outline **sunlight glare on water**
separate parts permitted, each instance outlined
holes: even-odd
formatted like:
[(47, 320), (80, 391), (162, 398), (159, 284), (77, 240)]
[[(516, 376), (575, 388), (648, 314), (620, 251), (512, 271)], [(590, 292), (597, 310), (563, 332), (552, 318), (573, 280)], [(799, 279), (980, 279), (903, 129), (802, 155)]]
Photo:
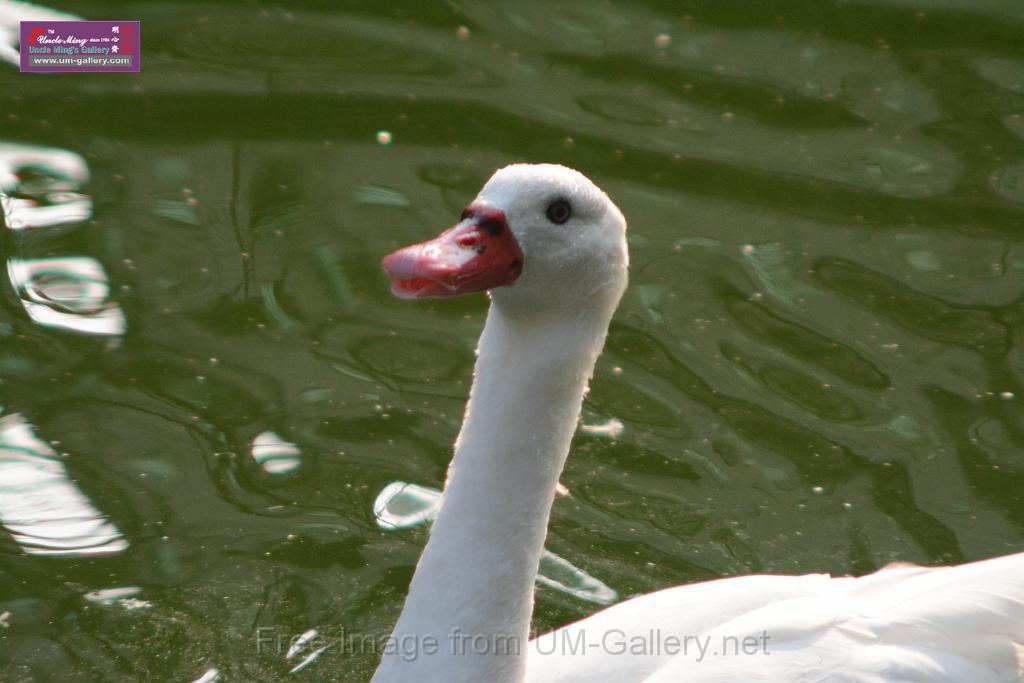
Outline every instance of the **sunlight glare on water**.
[[(578, 167), (610, 194), (629, 220), (631, 279), (594, 377), (555, 505), (536, 593), (534, 627), (539, 632), (587, 616), (612, 600), (684, 583), (750, 573), (867, 573), (896, 560), (937, 565), (1005, 554), (1024, 548), (1024, 359), (1020, 303), (1024, 297), (1024, 9), (1015, 2), (876, 0), (858, 3), (585, 2), (269, 4), (73, 1), (42, 5), (0, 0), (0, 186), (5, 294), (0, 301), (0, 673), (16, 680), (368, 680), (379, 656), (330, 639), (338, 633), (383, 638), (396, 619), (432, 517), (462, 416), (487, 299), (398, 302), (379, 268), (381, 256), (449, 228), (495, 168), (517, 161), (549, 161)], [(20, 74), (15, 66), (21, 18), (140, 19), (144, 65), (138, 74)]]
[(100, 335), (119, 335), (125, 332), (125, 317), (119, 306), (109, 299), (109, 286), (105, 271), (99, 262), (89, 256), (60, 259), (24, 260), (13, 258), (8, 260), (7, 266), (10, 282), (20, 296), (26, 312), (32, 320), (41, 325)]
[(34, 434), (31, 427), (20, 415), (12, 414), (0, 418), (0, 522), (18, 544), (30, 555), (74, 557), (84, 555), (119, 553), (129, 546), (120, 531), (97, 511), (71, 480), (62, 459), (53, 449)]

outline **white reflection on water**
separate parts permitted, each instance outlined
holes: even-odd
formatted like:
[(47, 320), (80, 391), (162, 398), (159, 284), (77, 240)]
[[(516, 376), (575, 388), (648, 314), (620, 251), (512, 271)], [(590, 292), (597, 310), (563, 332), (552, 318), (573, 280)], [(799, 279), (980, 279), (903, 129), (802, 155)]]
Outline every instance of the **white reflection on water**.
[(621, 436), (624, 430), (624, 425), (618, 418), (612, 418), (602, 424), (583, 425), (579, 428), (585, 433), (590, 434), (595, 436), (606, 437), (614, 440)]
[(31, 20), (75, 20), (81, 18), (74, 15), (25, 2), (6, 0), (0, 0), (0, 59), (16, 66), (20, 66), (20, 56), (17, 47), (20, 41), (20, 22)]
[(295, 639), (289, 648), (285, 656), (286, 660), (290, 660), (306, 649), (308, 644), (319, 634), (318, 630), (314, 628), (308, 630)]
[(81, 156), (68, 150), (11, 143), (0, 143), (0, 206), (3, 212), (4, 222), (8, 229), (18, 230), (47, 227), (84, 222), (93, 216), (92, 199), (82, 191), (89, 178), (88, 166)]
[[(441, 492), (435, 489), (405, 482), (396, 481), (387, 485), (376, 498), (373, 508), (378, 525), (389, 530), (408, 528), (429, 522), (436, 516), (441, 503)], [(611, 604), (618, 600), (617, 592), (602, 582), (563, 558), (545, 549), (541, 558), (537, 582), (548, 587), (574, 596), (580, 599), (603, 605)]]
[(288, 672), (291, 674), (296, 674), (308, 667), (311, 664), (330, 647), (326, 645), (320, 647), (313, 651)]
[(128, 610), (136, 610), (151, 607), (153, 603), (138, 597), (142, 591), (142, 587), (132, 586), (125, 586), (98, 590), (87, 593), (82, 597), (89, 602), (107, 606), (116, 606)]
[(8, 276), (30, 318), (40, 325), (96, 335), (121, 335), (125, 332), (126, 322), (124, 312), (116, 302), (109, 299), (110, 290), (108, 277), (102, 265), (95, 258), (77, 257), (30, 260), (11, 258), (8, 262)]
[(28, 555), (69, 557), (117, 553), (126, 549), (129, 545), (118, 529), (104, 518), (71, 480), (63, 460), (50, 446), (35, 435), (30, 424), (19, 413), (0, 417), (0, 523)]
[(548, 587), (574, 596), (583, 600), (603, 605), (610, 605), (618, 600), (618, 593), (606, 584), (578, 568), (563, 558), (545, 549), (541, 557), (537, 582)]
[(284, 440), (274, 432), (266, 431), (259, 434), (253, 441), (251, 449), (251, 458), (266, 472), (270, 474), (286, 474), (295, 470), (302, 464), (302, 454), (300, 449), (294, 444)]
[[(0, 202), (4, 223), (8, 229), (21, 230), (81, 223), (91, 219), (93, 210), (92, 199), (82, 191), (89, 178), (89, 167), (81, 156), (68, 150), (11, 143), (0, 143)], [(8, 260), (9, 278), (29, 317), (38, 324), (89, 334), (109, 336), (123, 335), (126, 325), (125, 316), (120, 306), (110, 299), (109, 279), (103, 267), (96, 259), (80, 255), (76, 257), (33, 260), (14, 258)]]
[(376, 498), (373, 509), (378, 525), (385, 529), (394, 530), (412, 527), (431, 521), (436, 515), (441, 504), (440, 491), (410, 483), (397, 481), (387, 485)]
[(221, 680), (219, 668), (210, 668), (192, 683), (216, 683)]
[[(289, 660), (295, 657), (305, 651), (318, 635), (318, 629), (309, 629), (297, 638), (289, 648), (285, 658)], [(313, 650), (294, 666), (289, 672), (289, 674), (295, 674), (306, 668), (324, 653), (331, 645), (324, 645)]]

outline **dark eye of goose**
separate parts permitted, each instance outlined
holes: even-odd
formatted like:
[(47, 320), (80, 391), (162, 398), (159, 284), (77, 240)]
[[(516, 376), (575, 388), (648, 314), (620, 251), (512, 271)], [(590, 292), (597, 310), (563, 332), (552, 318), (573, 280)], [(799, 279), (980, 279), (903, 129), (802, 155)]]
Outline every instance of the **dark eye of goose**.
[(547, 218), (553, 223), (558, 224), (563, 224), (571, 218), (572, 208), (568, 201), (564, 199), (556, 199), (547, 207), (546, 214)]

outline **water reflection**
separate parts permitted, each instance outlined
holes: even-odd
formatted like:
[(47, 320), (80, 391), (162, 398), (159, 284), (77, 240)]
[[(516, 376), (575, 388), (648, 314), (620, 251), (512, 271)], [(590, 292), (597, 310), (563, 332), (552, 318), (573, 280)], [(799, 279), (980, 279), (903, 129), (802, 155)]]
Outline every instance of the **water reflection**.
[(274, 432), (266, 431), (256, 436), (251, 446), (251, 457), (264, 471), (270, 474), (286, 474), (295, 470), (302, 464), (302, 454), (300, 449), (294, 444), (284, 440)]
[(142, 592), (142, 588), (137, 586), (127, 586), (90, 591), (83, 596), (86, 601), (99, 605), (120, 607), (129, 611), (147, 608), (152, 606), (151, 602), (138, 597)]
[(90, 257), (71, 257), (67, 258), (29, 260), (10, 258), (7, 265), (9, 278), (26, 312), (33, 321), (41, 325), (94, 335), (115, 336), (125, 334), (126, 322), (124, 312), (118, 304), (109, 298), (110, 288), (106, 272), (98, 261)]
[(305, 650), (310, 642), (318, 635), (319, 631), (314, 628), (306, 631), (296, 638), (289, 647), (286, 653), (285, 658), (289, 660), (293, 658)]
[(440, 494), (438, 490), (410, 483), (397, 481), (389, 484), (378, 494), (373, 507), (374, 514), (378, 524), (383, 528), (393, 530), (408, 528), (429, 522), (436, 516), (441, 504)]
[(618, 418), (611, 418), (602, 423), (581, 425), (580, 430), (585, 433), (590, 435), (612, 439), (616, 439), (621, 436), (624, 430), (624, 425)]
[(216, 668), (210, 668), (192, 683), (216, 683), (221, 680), (220, 671)]
[(17, 413), (0, 418), (0, 522), (28, 555), (72, 557), (116, 553), (126, 549), (128, 544), (117, 527), (105, 519), (73, 482), (61, 458), (50, 446), (35, 435), (30, 424)]
[(602, 605), (610, 605), (618, 600), (618, 594), (607, 585), (572, 564), (563, 558), (545, 549), (540, 560), (537, 582), (548, 587), (574, 596), (582, 600)]
[[(290, 660), (305, 652), (319, 634), (318, 629), (309, 629), (296, 638), (289, 648), (285, 656), (285, 660)], [(315, 648), (303, 657), (288, 673), (295, 674), (306, 668), (319, 658), (330, 646), (329, 644)]]
[[(92, 335), (119, 336), (125, 332), (126, 322), (123, 310), (110, 296), (109, 280), (105, 268), (95, 259), (84, 255), (59, 258), (34, 259), (10, 258), (7, 264), (9, 278), (28, 316), (38, 324)], [(92, 219), (93, 201), (83, 190), (90, 177), (88, 166), (81, 156), (68, 150), (0, 142), (0, 206), (5, 226), (16, 231), (79, 224)]]
[[(387, 485), (377, 497), (373, 506), (374, 514), (380, 527), (391, 530), (408, 528), (429, 522), (436, 516), (441, 504), (441, 492), (435, 489), (405, 482), (396, 481)], [(608, 606), (619, 599), (616, 591), (567, 560), (545, 549), (541, 557), (537, 583), (586, 601)]]
[(82, 191), (89, 178), (88, 166), (80, 155), (66, 150), (9, 143), (0, 143), (0, 199), (5, 225), (12, 230), (47, 227), (83, 222), (92, 218), (93, 206), (91, 198)]

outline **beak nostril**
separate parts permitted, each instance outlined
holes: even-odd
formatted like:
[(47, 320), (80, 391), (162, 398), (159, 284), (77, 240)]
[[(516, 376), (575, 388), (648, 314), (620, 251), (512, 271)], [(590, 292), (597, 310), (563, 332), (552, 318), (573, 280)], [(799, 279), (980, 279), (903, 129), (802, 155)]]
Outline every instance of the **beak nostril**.
[(522, 269), (523, 254), (507, 224), (504, 214), (498, 209), (474, 207), (467, 210), (467, 217), (432, 240), (402, 248), (385, 257), (381, 265), (392, 280), (392, 292), (401, 298), (445, 298), (484, 291), (511, 284), (517, 279)]

